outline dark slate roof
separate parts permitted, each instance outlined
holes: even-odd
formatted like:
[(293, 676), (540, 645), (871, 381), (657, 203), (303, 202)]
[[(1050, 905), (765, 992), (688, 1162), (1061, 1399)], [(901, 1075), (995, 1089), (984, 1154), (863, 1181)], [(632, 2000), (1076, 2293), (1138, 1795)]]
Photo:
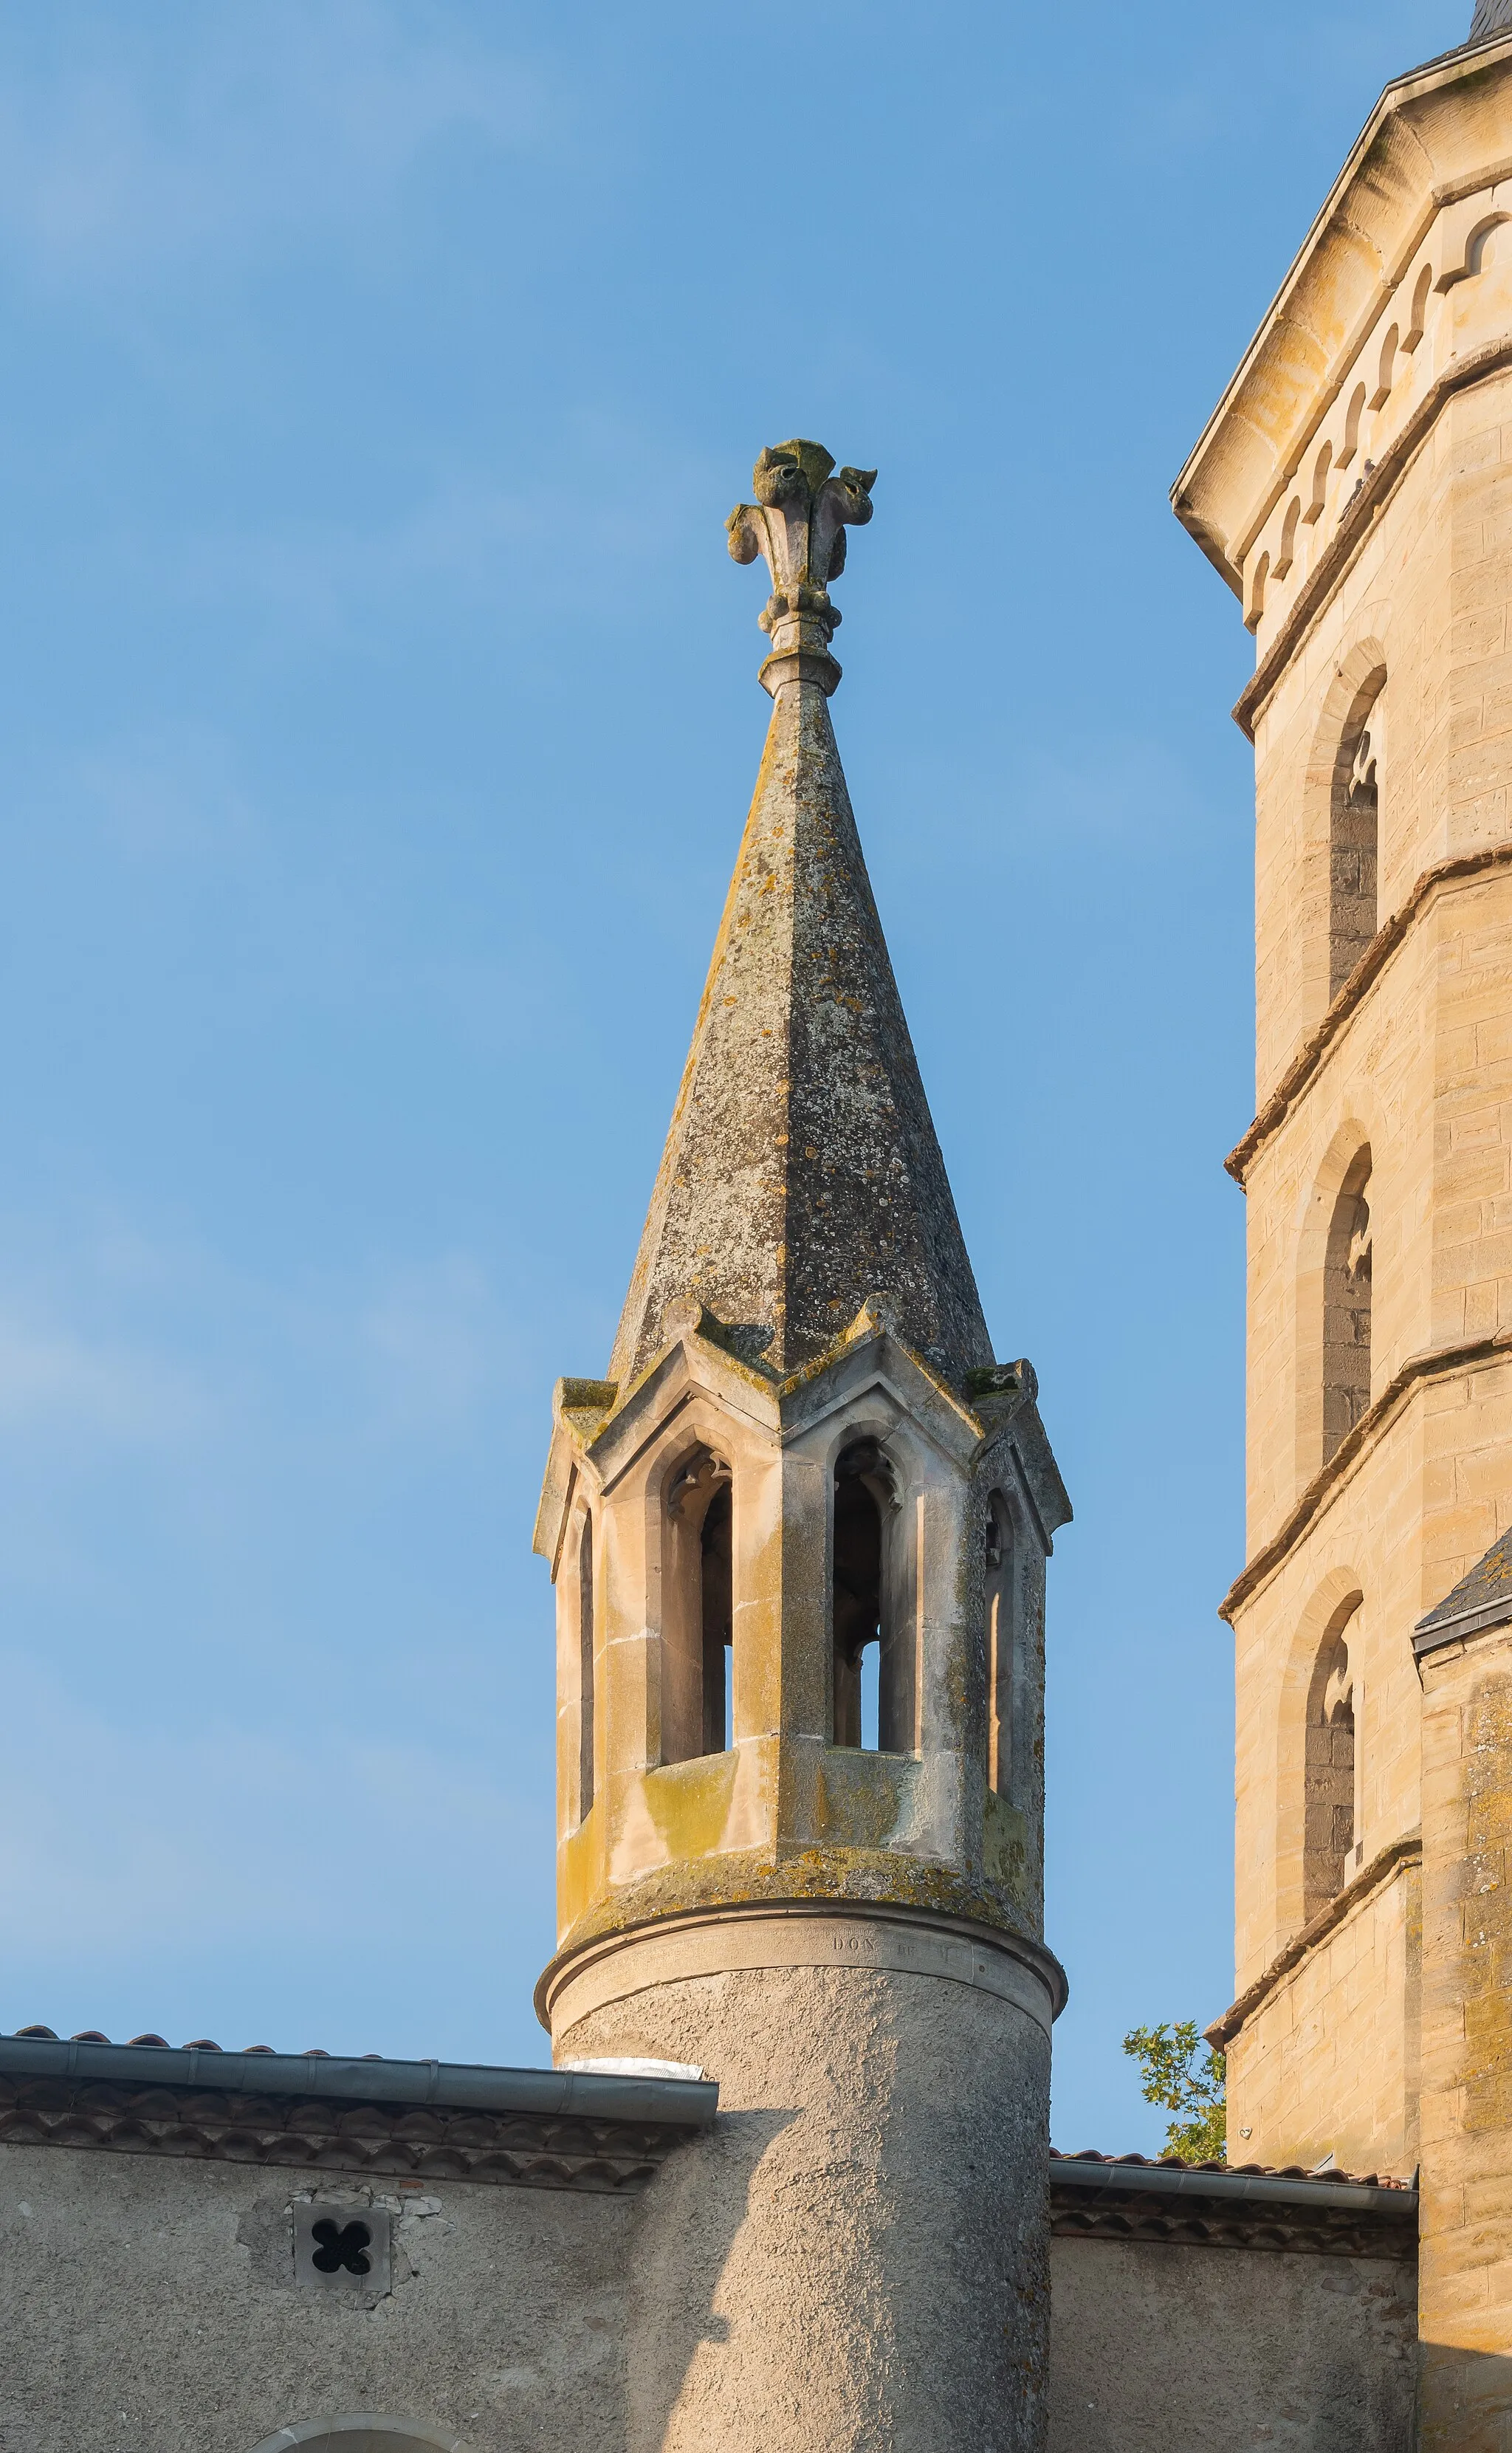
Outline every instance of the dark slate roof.
[(1453, 1587), (1438, 1606), (1419, 1622), (1414, 1633), (1414, 1651), (1420, 1656), (1454, 1640), (1512, 1622), (1512, 1533), (1511, 1529), (1492, 1546), (1474, 1568)]
[(823, 688), (806, 680), (781, 688), (608, 1372), (623, 1386), (637, 1377), (664, 1344), (663, 1316), (674, 1298), (694, 1297), (735, 1332), (736, 1348), (783, 1376), (811, 1362), (840, 1335), (872, 1293), (887, 1298), (901, 1336), (951, 1382), (994, 1358), (865, 867)]
[(1468, 40), (1472, 44), (1490, 38), (1494, 35), (1512, 30), (1512, 0), (1477, 0)]

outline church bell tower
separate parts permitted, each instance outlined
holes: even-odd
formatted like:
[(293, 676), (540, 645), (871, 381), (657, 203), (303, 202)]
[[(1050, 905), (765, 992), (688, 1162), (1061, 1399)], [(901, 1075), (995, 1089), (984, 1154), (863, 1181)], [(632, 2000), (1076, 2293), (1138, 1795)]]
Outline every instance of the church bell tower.
[(1227, 1165), (1248, 1199), (1247, 1560), (1224, 1606), (1237, 1644), (1236, 2002), (1209, 2033), (1228, 2051), (1230, 2152), (1237, 2160), (1421, 2177), (1422, 2445), (1485, 2453), (1512, 2443), (1512, 0), (1481, 0), (1467, 44), (1387, 86), (1175, 490), (1176, 511), (1240, 599), (1257, 660), (1235, 711), (1256, 750), (1257, 1113)]
[(830, 2453), (856, 2446), (1027, 2452), (1044, 2444), (1047, 2306), (1045, 2178), (1050, 2026), (1065, 1984), (1042, 1938), (1044, 1563), (1070, 1507), (1040, 1421), (1029, 1364), (995, 1362), (868, 882), (830, 720), (836, 580), (850, 529), (871, 520), (873, 476), (802, 440), (764, 451), (727, 530), (733, 559), (770, 567), (762, 683), (774, 702), (756, 786), (607, 1377), (561, 1381), (536, 1540), (556, 1583), (558, 1645), (559, 1944), (536, 1996), (558, 2062), (692, 2064), (721, 2084), (719, 2128), (670, 2170), (637, 2267), (653, 2319), (636, 2329), (629, 2388), (633, 2453)]

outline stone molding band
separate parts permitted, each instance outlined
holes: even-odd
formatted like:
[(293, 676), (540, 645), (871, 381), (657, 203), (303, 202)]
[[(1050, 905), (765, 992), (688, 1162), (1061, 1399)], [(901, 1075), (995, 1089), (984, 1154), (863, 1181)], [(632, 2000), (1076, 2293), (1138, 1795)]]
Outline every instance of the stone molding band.
[(1512, 1329), (1410, 1357), (1345, 1436), (1332, 1457), (1309, 1482), (1273, 1538), (1259, 1550), (1234, 1582), (1219, 1606), (1218, 1615), (1232, 1626), (1236, 1611), (1281, 1567), (1299, 1538), (1328, 1505), (1359, 1458), (1374, 1444), (1404, 1400), (1421, 1382), (1452, 1376), (1460, 1371), (1506, 1359), (1512, 1352)]
[(535, 2005), (542, 2024), (555, 2035), (593, 2012), (652, 1986), (727, 1972), (803, 1967), (837, 1967), (866, 1973), (905, 1973), (957, 1983), (1009, 2002), (1048, 2034), (1068, 1991), (1061, 1964), (1042, 1943), (944, 1915), (880, 1905), (826, 1902), (763, 1904), (746, 1908), (726, 1906), (656, 1921), (567, 1948), (549, 1964), (536, 1987)]
[(1252, 743), (1257, 722), (1289, 664), (1341, 583), (1444, 406), (1452, 397), (1512, 366), (1512, 340), (1492, 343), (1451, 365), (1432, 384), (1344, 514), (1334, 536), (1231, 711), (1237, 724)]
[(1512, 867), (1512, 845), (1504, 845), (1438, 863), (1419, 876), (1403, 907), (1380, 928), (1335, 996), (1320, 1023), (1302, 1045), (1252, 1123), (1224, 1162), (1225, 1169), (1243, 1189), (1250, 1162), (1286, 1118), (1372, 984), (1428, 902), (1444, 888)]
[(1293, 1937), (1252, 1985), (1204, 2032), (1213, 2049), (1225, 2051), (1230, 2042), (1288, 1975), (1360, 1905), (1405, 1865), (1422, 1865), (1422, 1833), (1420, 1828), (1400, 1836), (1373, 1858), (1347, 1885)]

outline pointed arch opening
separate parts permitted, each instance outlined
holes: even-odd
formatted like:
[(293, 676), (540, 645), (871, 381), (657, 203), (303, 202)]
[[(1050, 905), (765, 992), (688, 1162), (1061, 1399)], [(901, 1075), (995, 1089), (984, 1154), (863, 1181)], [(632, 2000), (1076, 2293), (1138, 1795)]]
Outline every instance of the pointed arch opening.
[(1343, 438), (1337, 464), (1342, 469), (1352, 463), (1360, 447), (1362, 423), (1367, 405), (1367, 392), (1363, 383), (1359, 383), (1351, 396), (1346, 413)]
[(985, 1621), (987, 1665), (987, 1781), (990, 1790), (1009, 1798), (1015, 1791), (1015, 1749), (1020, 1731), (1019, 1691), (1023, 1674), (1023, 1635), (1017, 1590), (1015, 1533), (1010, 1507), (1002, 1491), (989, 1496), (985, 1532)]
[(661, 1653), (661, 1763), (668, 1765), (725, 1750), (731, 1743), (733, 1610), (733, 1490), (729, 1463), (708, 1446), (700, 1446), (685, 1459), (672, 1477), (666, 1492), (666, 1571), (664, 1585)]
[(1423, 265), (1418, 275), (1413, 291), (1408, 326), (1402, 339), (1402, 349), (1406, 354), (1414, 352), (1423, 337), (1433, 284), (1432, 263)]
[(838, 1457), (833, 1472), (830, 1611), (832, 1676), (831, 1730), (835, 1745), (910, 1754), (917, 1750), (917, 1678), (913, 1616), (906, 1605), (900, 1500), (894, 1467), (874, 1438), (853, 1442)]
[(593, 1806), (595, 1784), (595, 1679), (594, 1526), (590, 1510), (584, 1513), (578, 1547), (578, 1822), (584, 1821)]
[(1378, 359), (1376, 387), (1368, 404), (1373, 410), (1384, 406), (1390, 396), (1396, 378), (1396, 364), (1399, 343), (1399, 327), (1394, 323), (1388, 329), (1382, 341)]
[(1380, 701), (1385, 675), (1374, 673), (1348, 714), (1335, 756), (1330, 802), (1328, 1000), (1338, 994), (1378, 930), (1380, 794), (1383, 751)]
[(1323, 1264), (1323, 1462), (1328, 1463), (1370, 1404), (1373, 1293), (1373, 1259), (1369, 1195), (1372, 1161), (1368, 1144), (1358, 1150), (1343, 1177), (1330, 1219)]
[(1305, 1711), (1303, 1825), (1303, 1923), (1307, 1922), (1340, 1894), (1350, 1871), (1358, 1839), (1356, 1685), (1350, 1647), (1363, 1597), (1357, 1592), (1340, 1604), (1327, 1624), (1313, 1665)]

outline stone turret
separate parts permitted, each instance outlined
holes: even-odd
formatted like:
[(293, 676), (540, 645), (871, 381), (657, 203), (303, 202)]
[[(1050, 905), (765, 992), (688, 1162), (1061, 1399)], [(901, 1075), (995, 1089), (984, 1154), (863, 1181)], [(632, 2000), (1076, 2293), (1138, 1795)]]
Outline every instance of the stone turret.
[(830, 648), (846, 528), (870, 520), (872, 477), (801, 441), (766, 451), (728, 528), (733, 557), (770, 565), (767, 744), (607, 1379), (561, 1382), (537, 1538), (558, 1587), (560, 1945), (537, 1994), (559, 2062), (654, 2059), (699, 2066), (721, 2081), (721, 2130), (683, 2161), (649, 2257), (658, 2317), (637, 2332), (631, 2442), (649, 2447), (1039, 2446), (1044, 2430), (1044, 2208), (1049, 2031), (1064, 1983), (1042, 1938), (1044, 1566), (1069, 1506), (1039, 1418), (1030, 1366), (995, 1364), (865, 871), (826, 705), (841, 674)]

